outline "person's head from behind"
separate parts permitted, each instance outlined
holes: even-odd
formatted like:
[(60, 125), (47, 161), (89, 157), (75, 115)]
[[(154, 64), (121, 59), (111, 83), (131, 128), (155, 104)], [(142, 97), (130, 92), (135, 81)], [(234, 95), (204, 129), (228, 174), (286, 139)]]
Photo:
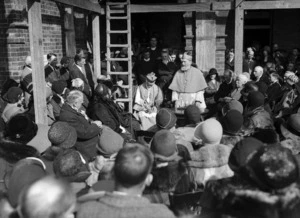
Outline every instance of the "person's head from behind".
[(116, 189), (120, 191), (125, 191), (129, 189), (135, 189), (137, 194), (141, 194), (145, 187), (151, 184), (152, 180), (152, 176), (150, 173), (152, 168), (153, 162), (153, 156), (151, 152), (148, 148), (136, 143), (137, 144), (128, 144), (123, 148), (119, 151), (116, 157), (114, 168), (113, 170), (116, 183)]
[(91, 174), (82, 155), (77, 151), (72, 149), (66, 149), (58, 154), (54, 160), (53, 163), (53, 170), (56, 176), (64, 179), (70, 182), (85, 182), (85, 181)]
[(66, 102), (71, 106), (77, 108), (75, 109), (80, 109), (82, 107), (83, 101), (83, 93), (81, 91), (77, 90), (72, 90), (67, 97)]
[(67, 218), (74, 217), (73, 213), (75, 208), (76, 197), (72, 190), (71, 186), (65, 182), (56, 178), (50, 176), (39, 180), (34, 183), (30, 186), (24, 191), (19, 199), (19, 204), (18, 213), (21, 218)]

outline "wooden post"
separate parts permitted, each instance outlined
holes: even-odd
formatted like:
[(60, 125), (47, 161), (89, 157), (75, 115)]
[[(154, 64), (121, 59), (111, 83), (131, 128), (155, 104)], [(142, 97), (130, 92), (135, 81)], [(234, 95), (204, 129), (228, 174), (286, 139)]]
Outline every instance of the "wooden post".
[(196, 42), (196, 47), (195, 51), (196, 63), (199, 69), (205, 71), (210, 71), (208, 70), (215, 67), (216, 60), (215, 62), (216, 54), (216, 24), (215, 13), (213, 12), (196, 12), (196, 33), (195, 31), (196, 38), (195, 36)]
[(44, 70), (43, 61), (43, 42), (42, 29), (41, 8), (41, 4), (40, 0), (28, 0), (28, 17), (29, 31), (30, 49), (32, 61), (32, 67), (33, 87), (34, 103), (35, 115), (35, 119), (36, 123), (43, 124), (48, 124), (47, 119), (46, 96), (46, 87)]
[(100, 78), (101, 72), (101, 59), (100, 40), (100, 15), (96, 14), (98, 15), (94, 15), (92, 23), (93, 39), (93, 55), (94, 61), (93, 59), (94, 69), (94, 77), (99, 78)]
[(243, 10), (241, 3), (242, 5), (243, 0), (235, 0), (235, 65), (235, 71), (236, 75), (237, 75), (244, 72), (242, 72), (243, 68), (243, 48), (244, 26), (244, 8)]
[(73, 58), (75, 56), (76, 50), (75, 31), (74, 24), (74, 11), (73, 6), (68, 6), (66, 5), (65, 7), (64, 22), (65, 37), (66, 47), (66, 53), (67, 57), (71, 57)]

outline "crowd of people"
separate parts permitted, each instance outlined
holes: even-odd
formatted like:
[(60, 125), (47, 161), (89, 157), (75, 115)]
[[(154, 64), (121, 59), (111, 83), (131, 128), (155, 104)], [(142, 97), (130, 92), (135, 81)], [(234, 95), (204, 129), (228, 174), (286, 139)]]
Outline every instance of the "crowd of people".
[[(222, 76), (213, 68), (207, 73), (201, 72), (193, 62), (192, 54), (159, 47), (156, 37), (151, 37), (149, 48), (134, 47), (132, 53), (124, 49), (113, 53), (112, 57), (125, 57), (131, 54), (134, 60), (133, 73), (133, 113), (126, 112), (126, 105), (118, 103), (115, 98), (128, 96), (128, 91), (122, 87), (128, 83), (128, 78), (123, 75), (117, 76), (108, 74), (105, 54), (101, 64), (103, 75), (97, 78), (93, 65), (93, 55), (82, 49), (77, 50), (73, 61), (63, 56), (59, 65), (57, 55), (53, 53), (47, 55), (48, 62), (45, 67), (45, 80), (48, 123), (44, 124), (35, 124), (33, 82), (30, 56), (26, 57), (24, 69), (18, 73), (12, 73), (3, 85), (0, 101), (0, 217), (41, 218), (53, 218), (76, 217), (80, 218), (121, 217), (234, 217), (295, 218), (300, 212), (300, 111), (299, 55), (297, 49), (293, 49), (291, 55), (284, 55), (278, 47), (246, 48), (242, 72), (234, 74), (234, 50), (229, 51)], [(128, 71), (128, 65), (113, 60), (110, 71)]]

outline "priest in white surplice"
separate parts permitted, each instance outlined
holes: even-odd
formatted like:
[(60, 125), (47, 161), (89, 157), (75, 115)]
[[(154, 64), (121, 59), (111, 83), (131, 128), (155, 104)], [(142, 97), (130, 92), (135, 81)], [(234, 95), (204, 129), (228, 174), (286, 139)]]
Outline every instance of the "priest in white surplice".
[(207, 86), (207, 84), (205, 80), (202, 72), (198, 69), (191, 66), (192, 62), (192, 56), (186, 53), (184, 53), (181, 60), (182, 61), (181, 68), (176, 73), (169, 87), (172, 91), (172, 101), (175, 101), (175, 113), (183, 113), (184, 109), (188, 106), (194, 104), (199, 108), (201, 112), (204, 112), (206, 107), (204, 96), (204, 91)]

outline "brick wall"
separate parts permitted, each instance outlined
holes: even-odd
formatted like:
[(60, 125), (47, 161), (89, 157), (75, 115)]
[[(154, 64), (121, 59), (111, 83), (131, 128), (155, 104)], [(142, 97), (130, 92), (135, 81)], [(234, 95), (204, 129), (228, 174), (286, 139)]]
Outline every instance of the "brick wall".
[[(0, 89), (10, 72), (16, 72), (21, 70), (24, 64), (25, 56), (30, 55), (28, 25), (27, 23), (28, 17), (26, 9), (27, 0), (1, 0), (0, 3)], [(42, 23), (43, 37), (43, 46), (45, 55), (50, 52), (53, 52), (57, 54), (59, 59), (65, 55), (65, 49), (64, 24), (63, 11), (61, 7), (53, 1), (47, 0), (41, 0)], [(85, 19), (75, 19), (76, 33), (77, 37), (76, 45), (82, 48), (86, 48), (86, 44), (82, 41), (86, 38), (82, 35), (86, 34), (85, 27), (86, 26)]]

